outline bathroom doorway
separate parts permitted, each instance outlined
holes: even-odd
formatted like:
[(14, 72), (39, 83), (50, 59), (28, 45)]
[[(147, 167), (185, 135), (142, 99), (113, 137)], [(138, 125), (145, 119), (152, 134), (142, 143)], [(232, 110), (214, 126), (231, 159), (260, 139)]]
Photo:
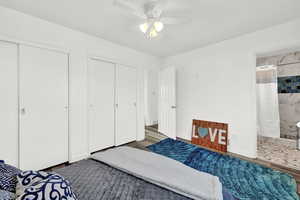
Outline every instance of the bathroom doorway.
[(257, 124), (257, 155), (258, 159), (291, 169), (300, 170), (300, 153), (299, 148), (297, 148), (298, 133), (296, 124), (300, 121), (300, 51), (288, 52), (258, 57), (257, 60), (256, 70)]

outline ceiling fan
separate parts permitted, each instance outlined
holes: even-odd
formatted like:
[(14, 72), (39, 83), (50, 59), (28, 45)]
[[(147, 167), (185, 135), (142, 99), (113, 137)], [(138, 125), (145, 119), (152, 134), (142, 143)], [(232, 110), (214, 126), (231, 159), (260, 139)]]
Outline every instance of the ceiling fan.
[(164, 25), (186, 23), (188, 20), (184, 17), (178, 17), (168, 16), (170, 12), (175, 11), (177, 10), (175, 5), (175, 10), (172, 11), (172, 8), (174, 9), (174, 6), (170, 6), (170, 1), (166, 0), (114, 0), (114, 5), (120, 8), (129, 12), (139, 18), (143, 20), (143, 23), (139, 25), (140, 31), (144, 33), (146, 37), (150, 39), (155, 37), (164, 29)]

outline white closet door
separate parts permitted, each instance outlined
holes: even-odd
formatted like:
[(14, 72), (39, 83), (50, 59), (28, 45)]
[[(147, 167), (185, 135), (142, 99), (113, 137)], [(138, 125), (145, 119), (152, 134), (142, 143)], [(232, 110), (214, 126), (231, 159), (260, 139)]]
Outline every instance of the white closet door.
[(4, 159), (8, 163), (15, 166), (18, 166), (18, 85), (17, 77), (18, 75), (18, 47), (16, 44), (5, 42), (0, 42), (0, 105), (0, 123), (1, 121), (0, 130), (0, 159)]
[(20, 48), (20, 132), (20, 169), (25, 170), (31, 169), (34, 170), (39, 170), (68, 161), (68, 73), (68, 55), (63, 53), (44, 49), (21, 45)]
[(93, 59), (90, 59), (88, 68), (89, 78), (88, 94), (89, 108), (89, 144), (90, 152), (94, 152), (109, 147), (114, 146), (114, 108), (115, 70), (115, 65), (111, 63)]
[(137, 135), (136, 130), (137, 132), (137, 112), (136, 108), (137, 90), (137, 74), (135, 68), (126, 67), (119, 64), (116, 68), (116, 136), (115, 134), (116, 140), (116, 145), (119, 145), (134, 141), (136, 140)]

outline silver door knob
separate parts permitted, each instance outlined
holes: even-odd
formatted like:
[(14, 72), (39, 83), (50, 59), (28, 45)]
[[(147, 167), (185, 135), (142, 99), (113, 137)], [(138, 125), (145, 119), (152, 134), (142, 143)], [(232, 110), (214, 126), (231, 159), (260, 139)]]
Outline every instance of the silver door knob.
[(26, 113), (25, 107), (24, 109), (23, 107), (20, 111), (21, 115), (25, 115)]

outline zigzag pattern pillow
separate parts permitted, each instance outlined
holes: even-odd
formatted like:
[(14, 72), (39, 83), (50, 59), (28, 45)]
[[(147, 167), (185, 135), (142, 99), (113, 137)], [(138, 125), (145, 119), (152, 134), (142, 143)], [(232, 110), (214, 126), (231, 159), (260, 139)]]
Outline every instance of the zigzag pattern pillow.
[(16, 189), (17, 181), (17, 174), (18, 174), (22, 171), (12, 166), (2, 163), (0, 163), (0, 189), (3, 190), (15, 193)]
[(17, 198), (16, 200), (32, 200), (30, 199), (39, 200), (77, 200), (76, 194), (74, 194), (68, 181), (61, 176), (57, 174), (53, 174), (44, 172), (29, 171), (25, 171), (18, 175)]

